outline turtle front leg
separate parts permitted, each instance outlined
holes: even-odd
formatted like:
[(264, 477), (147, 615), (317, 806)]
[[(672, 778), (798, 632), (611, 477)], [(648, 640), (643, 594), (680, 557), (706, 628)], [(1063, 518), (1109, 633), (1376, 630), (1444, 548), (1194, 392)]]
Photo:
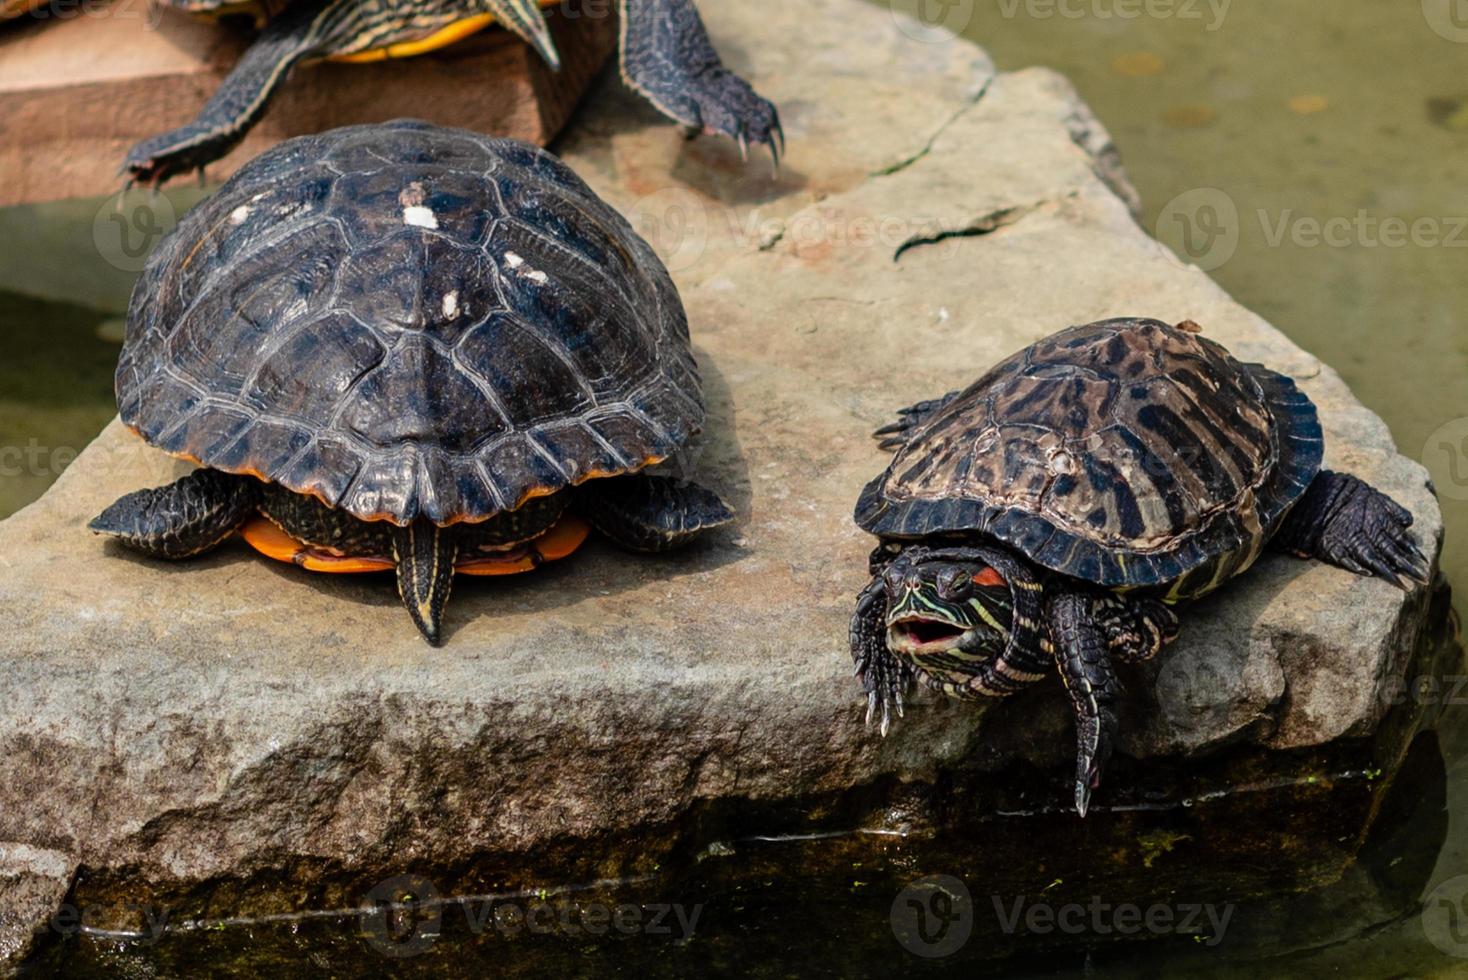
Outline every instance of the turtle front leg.
[(623, 548), (644, 553), (669, 551), (685, 546), (702, 532), (732, 522), (735, 514), (716, 494), (696, 484), (667, 477), (639, 474), (588, 482), (578, 490), (579, 510), (601, 533)]
[(878, 439), (880, 449), (894, 451), (902, 447), (911, 437), (917, 428), (934, 414), (961, 394), (961, 391), (952, 391), (939, 398), (925, 400), (898, 410), (898, 420), (874, 431), (874, 437)]
[(1409, 533), (1414, 518), (1404, 507), (1354, 476), (1322, 470), (1290, 512), (1272, 541), (1274, 546), (1301, 557), (1318, 559), (1361, 575), (1373, 575), (1401, 587), (1403, 579), (1426, 584), (1431, 566)]
[(890, 729), (894, 713), (899, 719), (904, 713), (903, 698), (913, 679), (912, 669), (893, 654), (887, 644), (886, 627), (887, 600), (884, 581), (880, 571), (859, 595), (850, 626), (850, 644), (855, 674), (867, 696), (866, 724), (870, 726), (875, 718), (880, 717), (880, 733), (885, 737)]
[(236, 531), (257, 508), (261, 486), (258, 480), (209, 469), (199, 469), (166, 486), (135, 491), (120, 498), (89, 523), (89, 528), (95, 532), (114, 536), (125, 546), (153, 557), (172, 559), (188, 558), (214, 548)]
[(758, 95), (745, 80), (724, 68), (692, 0), (620, 0), (622, 43), (621, 59), (622, 73), (626, 82), (669, 117), (696, 131), (724, 134), (737, 142), (745, 158), (749, 142), (768, 145), (777, 166), (784, 149), (784, 136), (775, 105)]
[(1119, 726), (1116, 707), (1122, 688), (1113, 668), (1107, 635), (1095, 619), (1093, 596), (1077, 593), (1064, 593), (1051, 598), (1046, 608), (1050, 644), (1072, 704), (1076, 723), (1077, 747), (1075, 806), (1080, 816), (1085, 817), (1092, 791), (1099, 785), (1102, 771), (1113, 752)]
[(264, 113), (271, 98), (293, 66), (310, 55), (329, 53), (339, 34), (356, 29), (355, 0), (301, 0), (269, 23), (193, 121), (175, 130), (140, 141), (129, 150), (123, 168), (132, 180), (145, 184), (160, 183), (177, 174), (201, 168), (225, 155), (236, 146)]

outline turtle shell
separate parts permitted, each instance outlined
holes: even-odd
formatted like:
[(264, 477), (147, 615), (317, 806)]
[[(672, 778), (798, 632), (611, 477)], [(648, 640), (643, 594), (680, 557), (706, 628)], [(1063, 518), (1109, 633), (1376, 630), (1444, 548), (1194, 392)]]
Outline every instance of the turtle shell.
[(857, 506), (856, 522), (872, 533), (897, 540), (971, 531), (999, 539), (1048, 569), (1108, 587), (1162, 585), (1225, 555), (1256, 552), (1320, 469), (1323, 437), (1313, 404), (1290, 380), (1261, 366), (1240, 364), (1221, 346), (1196, 333), (1153, 320), (1117, 319), (1066, 329), (1008, 358), (920, 425), (881, 476), (867, 486)]
[(245, 166), (217, 193), (193, 209), (156, 250), (132, 295), (115, 388), (122, 420), (159, 449), (228, 472), (254, 475), (367, 519), (405, 524), (422, 515), (440, 524), (480, 520), (587, 479), (630, 473), (675, 454), (702, 424), (704, 412), (684, 311), (667, 270), (629, 224), (554, 156), (526, 144), (407, 121), (351, 127), (285, 141)]

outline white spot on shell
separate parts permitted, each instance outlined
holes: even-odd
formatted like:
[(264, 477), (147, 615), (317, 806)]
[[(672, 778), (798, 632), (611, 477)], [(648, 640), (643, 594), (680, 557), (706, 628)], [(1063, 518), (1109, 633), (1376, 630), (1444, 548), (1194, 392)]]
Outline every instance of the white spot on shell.
[(403, 208), (403, 224), (435, 230), (439, 227), (433, 210), (420, 205), (414, 205)]
[(548, 277), (546, 273), (542, 271), (533, 271), (526, 274), (526, 278), (538, 284), (544, 284), (548, 281)]
[(228, 218), (232, 224), (238, 225), (243, 223), (248, 217), (251, 212), (249, 205), (241, 205), (232, 211)]
[(506, 264), (512, 269), (518, 269), (523, 265), (525, 260), (515, 252), (505, 252), (505, 258)]
[(457, 291), (451, 291), (443, 296), (442, 307), (443, 316), (447, 319), (452, 319), (458, 316), (459, 310)]

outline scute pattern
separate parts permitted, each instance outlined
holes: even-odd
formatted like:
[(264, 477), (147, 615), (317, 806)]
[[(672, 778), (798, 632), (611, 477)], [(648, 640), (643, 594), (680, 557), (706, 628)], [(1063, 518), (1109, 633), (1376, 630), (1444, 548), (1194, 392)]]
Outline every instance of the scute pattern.
[(896, 454), (886, 472), (867, 487), (857, 507), (856, 521), (868, 531), (896, 539), (972, 531), (995, 536), (1048, 568), (1108, 586), (1151, 585), (1174, 580), (1219, 559), (1246, 564), (1319, 470), (1323, 442), (1314, 407), (1291, 381), (1260, 366), (1240, 364), (1212, 340), (1153, 320), (1119, 319), (1067, 329), (1006, 359), (926, 422)]
[(681, 302), (664, 267), (628, 224), (554, 156), (524, 144), (403, 120), (288, 140), (246, 165), (217, 194), (197, 206), (158, 248), (134, 291), (116, 385), (122, 419), (152, 444), (228, 472), (251, 473), (371, 520), (479, 521), (584, 479), (632, 472), (677, 452), (702, 424), (704, 410)]

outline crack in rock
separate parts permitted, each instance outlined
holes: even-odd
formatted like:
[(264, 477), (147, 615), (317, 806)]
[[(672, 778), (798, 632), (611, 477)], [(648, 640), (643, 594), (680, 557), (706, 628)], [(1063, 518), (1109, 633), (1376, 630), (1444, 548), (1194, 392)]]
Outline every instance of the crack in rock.
[(982, 237), (1014, 224), (1042, 208), (1048, 202), (1038, 202), (1025, 205), (1018, 205), (994, 210), (982, 215), (959, 228), (942, 230), (930, 235), (915, 236), (907, 239), (896, 250), (893, 257), (893, 263), (899, 262), (904, 254), (912, 249), (953, 239), (963, 238)]
[(974, 94), (932, 133), (920, 150), (909, 156), (893, 163), (870, 174), (874, 178), (894, 175), (917, 163), (930, 154), (937, 140), (956, 122), (980, 103), (987, 93), (994, 80), (998, 77), (996, 72), (988, 77)]

